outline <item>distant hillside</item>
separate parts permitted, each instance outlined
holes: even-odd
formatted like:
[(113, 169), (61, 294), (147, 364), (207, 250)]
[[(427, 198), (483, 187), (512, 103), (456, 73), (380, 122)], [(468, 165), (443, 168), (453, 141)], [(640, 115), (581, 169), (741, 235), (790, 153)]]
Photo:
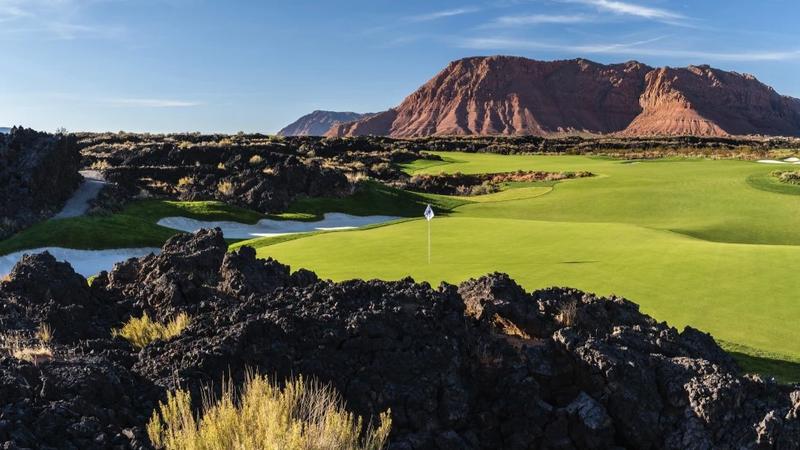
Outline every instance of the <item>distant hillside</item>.
[(5, 134), (9, 134), (11, 130), (11, 128), (9, 127), (0, 127), (0, 133)]
[(493, 56), (466, 58), (453, 62), (396, 107), (368, 118), (333, 126), (327, 136), (385, 135), (400, 138), (440, 135), (556, 135), (566, 133), (616, 134), (629, 136), (694, 135), (704, 136), (755, 135), (800, 136), (800, 100), (780, 95), (771, 88), (749, 75), (715, 69), (708, 66), (690, 66), (686, 68), (655, 68), (633, 61), (621, 64), (605, 65), (582, 59), (555, 61), (538, 61), (520, 57)]
[(317, 110), (298, 119), (278, 132), (279, 136), (323, 136), (333, 126), (342, 123), (355, 121), (366, 118), (373, 114), (363, 114), (352, 112), (345, 112), (325, 111)]

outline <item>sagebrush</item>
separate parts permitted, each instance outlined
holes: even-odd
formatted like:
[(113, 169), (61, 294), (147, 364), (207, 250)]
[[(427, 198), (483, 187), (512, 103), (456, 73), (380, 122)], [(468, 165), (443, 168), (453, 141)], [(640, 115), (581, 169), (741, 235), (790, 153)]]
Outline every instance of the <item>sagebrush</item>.
[(249, 375), (238, 398), (230, 382), (224, 384), (219, 400), (204, 399), (202, 408), (198, 417), (193, 413), (191, 395), (183, 389), (168, 394), (166, 402), (160, 404), (147, 426), (148, 435), (155, 446), (169, 450), (214, 450), (233, 449), (244, 450), (271, 449), (294, 450), (380, 450), (386, 445), (391, 426), (390, 411), (383, 412), (378, 427), (364, 427), (362, 419), (347, 411), (341, 397), (333, 388), (315, 381), (307, 382), (303, 377), (288, 381), (282, 389), (264, 376)]
[(152, 320), (146, 313), (140, 318), (132, 318), (120, 329), (114, 331), (114, 335), (123, 337), (136, 347), (141, 348), (156, 340), (168, 340), (181, 334), (184, 329), (188, 326), (191, 320), (189, 316), (185, 313), (181, 313), (168, 322), (162, 323)]

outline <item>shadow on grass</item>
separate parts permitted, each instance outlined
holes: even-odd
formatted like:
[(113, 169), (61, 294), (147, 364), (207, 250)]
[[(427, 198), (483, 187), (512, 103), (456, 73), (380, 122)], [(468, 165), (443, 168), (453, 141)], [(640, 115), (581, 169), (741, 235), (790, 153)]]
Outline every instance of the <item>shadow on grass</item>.
[(778, 381), (782, 383), (800, 383), (800, 361), (793, 358), (781, 355), (767, 353), (748, 347), (724, 341), (718, 341), (719, 345), (733, 357), (745, 373), (755, 373), (765, 377), (773, 377)]
[(800, 383), (800, 363), (796, 362), (754, 356), (736, 352), (728, 352), (734, 358), (743, 370), (748, 373), (757, 373), (763, 376), (770, 376), (783, 383)]

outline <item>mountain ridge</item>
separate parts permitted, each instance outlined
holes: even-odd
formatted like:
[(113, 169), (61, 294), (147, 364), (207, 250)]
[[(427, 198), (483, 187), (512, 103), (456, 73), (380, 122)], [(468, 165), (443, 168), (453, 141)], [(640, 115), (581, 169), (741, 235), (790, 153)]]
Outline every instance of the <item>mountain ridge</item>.
[(454, 61), (392, 109), (355, 121), (333, 125), (325, 136), (338, 137), (374, 134), (402, 138), (436, 135), (500, 135), (617, 134), (623, 136), (693, 135), (703, 136), (762, 135), (800, 136), (800, 100), (781, 95), (751, 75), (724, 71), (704, 65), (681, 68), (655, 68), (636, 61), (606, 65), (583, 59), (544, 61), (512, 56), (466, 57)]
[(339, 123), (356, 121), (371, 116), (370, 112), (365, 114), (352, 112), (344, 112), (316, 110), (311, 113), (305, 115), (285, 127), (278, 132), (278, 136), (322, 136), (333, 126)]

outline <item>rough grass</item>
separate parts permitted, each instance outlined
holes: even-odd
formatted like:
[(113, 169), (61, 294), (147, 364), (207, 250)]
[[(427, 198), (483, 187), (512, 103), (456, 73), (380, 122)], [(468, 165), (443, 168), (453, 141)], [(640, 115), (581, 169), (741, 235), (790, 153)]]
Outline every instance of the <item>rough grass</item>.
[(114, 335), (122, 337), (138, 348), (142, 348), (157, 340), (168, 340), (180, 335), (190, 322), (190, 318), (186, 313), (181, 313), (167, 323), (160, 323), (153, 320), (146, 314), (139, 318), (131, 318), (121, 329), (112, 331)]
[(364, 434), (362, 419), (347, 411), (340, 396), (331, 388), (315, 382), (307, 382), (302, 378), (287, 382), (283, 389), (262, 376), (248, 376), (241, 395), (237, 397), (230, 383), (226, 383), (220, 398), (216, 400), (204, 399), (202, 410), (197, 418), (191, 408), (192, 400), (188, 391), (180, 390), (169, 394), (166, 402), (160, 404), (147, 426), (148, 435), (155, 446), (169, 450), (225, 450), (230, 449), (249, 450), (272, 449), (295, 450), (379, 450), (385, 446), (392, 425), (389, 411), (381, 415), (380, 425), (376, 428), (368, 427)]
[(469, 199), (433, 194), (416, 193), (393, 188), (374, 181), (363, 181), (361, 189), (357, 190), (353, 195), (341, 198), (303, 198), (296, 201), (288, 208), (287, 213), (297, 213), (309, 215), (318, 221), (326, 212), (341, 212), (359, 216), (374, 215), (391, 215), (403, 217), (416, 217), (421, 215), (427, 204), (431, 204), (438, 212), (447, 213), (459, 206), (470, 203)]
[(21, 336), (17, 334), (5, 334), (0, 337), (0, 344), (7, 354), (16, 359), (29, 362), (36, 365), (53, 360), (53, 352), (50, 345), (53, 336), (53, 332), (49, 325), (41, 323), (32, 339), (25, 339)]
[(184, 202), (157, 200), (145, 200), (132, 203), (119, 213), (106, 216), (87, 216), (41, 222), (5, 240), (0, 243), (0, 255), (6, 254), (21, 250), (51, 246), (55, 246), (78, 249), (96, 249), (150, 247), (159, 247), (178, 231), (156, 225), (157, 221), (163, 217), (180, 216), (203, 220), (227, 220), (253, 224), (265, 216), (254, 211), (227, 205), (221, 202), (213, 201)]
[[(455, 283), (493, 271), (507, 272), (529, 290), (555, 285), (576, 287), (593, 293), (622, 295), (640, 304), (644, 312), (679, 328), (688, 324), (713, 334), (716, 338), (743, 346), (740, 354), (778, 362), (767, 370), (790, 370), (795, 374), (781, 378), (800, 381), (797, 365), (780, 363), (800, 360), (800, 309), (796, 300), (800, 285), (795, 263), (800, 259), (800, 209), (794, 192), (774, 192), (754, 183), (769, 180), (772, 167), (752, 162), (673, 159), (625, 164), (621, 161), (579, 156), (510, 156), (475, 154), (449, 154), (459, 162), (429, 167), (422, 170), (472, 173), (523, 170), (588, 170), (599, 176), (557, 183), (548, 194), (501, 201), (469, 202), (453, 208), (449, 215), (431, 221), (433, 262), (427, 264), (427, 225), (422, 219), (366, 230), (315, 235), (259, 246), (259, 257), (271, 256), (287, 264), (316, 271), (321, 277), (342, 280), (354, 278), (399, 279), (410, 275), (419, 281)], [(498, 193), (509, 197), (523, 188)]]
[[(252, 224), (266, 217), (275, 220), (301, 220), (312, 221), (321, 220), (325, 212), (341, 212), (360, 216), (378, 214), (414, 217), (420, 215), (428, 203), (432, 204), (440, 214), (445, 214), (456, 207), (471, 202), (462, 198), (425, 194), (418, 194), (387, 187), (379, 183), (367, 181), (361, 190), (347, 198), (302, 198), (293, 203), (286, 212), (267, 216), (257, 212), (216, 201), (204, 201), (188, 202), (157, 200), (147, 200), (131, 203), (121, 212), (105, 216), (87, 216), (41, 222), (5, 240), (0, 242), (0, 255), (28, 249), (52, 246), (80, 249), (98, 249), (152, 247), (159, 247), (168, 239), (179, 231), (157, 225), (158, 220), (165, 217), (177, 216), (206, 221), (231, 221)], [(237, 240), (228, 240), (231, 244)]]

